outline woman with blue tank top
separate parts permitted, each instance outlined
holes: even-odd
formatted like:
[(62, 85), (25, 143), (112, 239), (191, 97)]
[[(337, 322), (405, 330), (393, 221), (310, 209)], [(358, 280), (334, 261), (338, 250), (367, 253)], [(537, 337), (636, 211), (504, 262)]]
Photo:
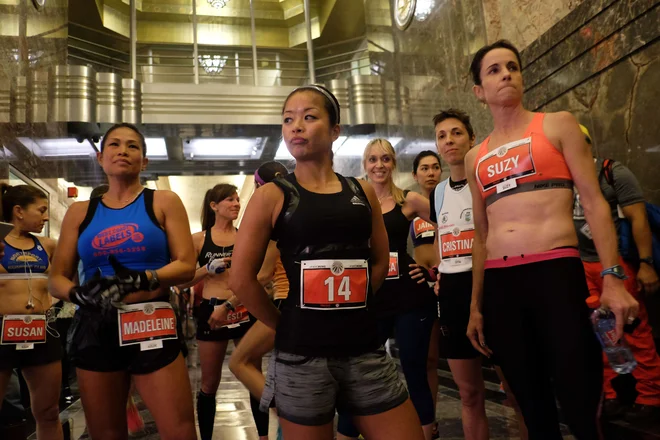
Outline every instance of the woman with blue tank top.
[(30, 394), (31, 407), (36, 423), (38, 438), (48, 440), (63, 439), (63, 434), (59, 418), (59, 401), (61, 377), (61, 335), (55, 330), (55, 314), (51, 308), (52, 299), (48, 291), (48, 278), (56, 244), (54, 240), (34, 235), (42, 232), (45, 223), (48, 219), (48, 196), (38, 188), (27, 185), (10, 186), (3, 183), (0, 187), (2, 195), (2, 216), (4, 221), (13, 224), (13, 228), (4, 239), (5, 252), (0, 261), (0, 327), (2, 331), (0, 341), (0, 403), (4, 396), (6, 387), (14, 368), (20, 368), (27, 383)]
[[(282, 134), (288, 150), (296, 160), (295, 172), (257, 188), (249, 203), (236, 239), (229, 286), (257, 318), (276, 331), (274, 352), (269, 367), (261, 403), (264, 410), (275, 402), (285, 438), (327, 440), (334, 439), (333, 422), (335, 411), (352, 416), (360, 429), (370, 440), (423, 440), (421, 426), (393, 363), (380, 343), (373, 314), (370, 309), (374, 294), (386, 277), (388, 262), (387, 237), (377, 197), (368, 183), (336, 174), (332, 168), (332, 145), (339, 135), (339, 102), (326, 88), (314, 85), (296, 88), (285, 100), (282, 112)], [(289, 283), (289, 294), (278, 311), (257, 277), (271, 239), (276, 240)]]
[[(409, 273), (415, 262), (407, 251), (407, 246), (410, 224), (416, 216), (429, 221), (430, 202), (418, 193), (402, 190), (395, 185), (393, 175), (396, 171), (396, 160), (394, 148), (386, 139), (374, 139), (367, 144), (363, 154), (363, 166), (378, 198), (389, 240), (389, 268), (387, 277), (372, 303), (378, 322), (379, 337), (382, 344), (393, 335), (396, 340), (402, 367), (411, 399), (419, 417), (427, 440), (431, 440), (435, 417), (432, 396), (427, 375), (427, 360), (432, 328), (437, 315), (434, 293), (426, 282), (412, 279)], [(359, 433), (347, 415), (340, 415), (338, 426), (338, 439), (357, 438)]]
[[(146, 144), (143, 136), (135, 126), (123, 123), (111, 127), (103, 138), (98, 160), (108, 179), (109, 190), (100, 197), (72, 204), (64, 218), (57, 250), (58, 259), (53, 265), (50, 288), (55, 296), (79, 305), (70, 334), (71, 357), (77, 369), (78, 382), (89, 434), (93, 438), (127, 438), (127, 427), (125, 407), (131, 378), (147, 407), (153, 416), (162, 439), (196, 439), (191, 392), (187, 369), (181, 353), (178, 325), (175, 314), (169, 303), (168, 287), (188, 282), (194, 276), (194, 253), (186, 211), (179, 197), (171, 191), (155, 191), (141, 187), (139, 174), (147, 167)], [(85, 284), (76, 286), (76, 271), (78, 260), (82, 262)]]

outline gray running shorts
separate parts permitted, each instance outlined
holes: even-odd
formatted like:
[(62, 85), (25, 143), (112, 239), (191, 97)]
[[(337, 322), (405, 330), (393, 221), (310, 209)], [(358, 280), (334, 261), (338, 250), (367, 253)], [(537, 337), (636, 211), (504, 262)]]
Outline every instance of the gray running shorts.
[(262, 411), (267, 411), (274, 399), (279, 416), (293, 423), (310, 426), (319, 426), (329, 423), (334, 419), (335, 411), (352, 416), (364, 416), (380, 414), (401, 405), (409, 397), (405, 386), (399, 377), (395, 363), (386, 353), (383, 347), (375, 351), (354, 357), (308, 357), (275, 350), (271, 358), (261, 405)]

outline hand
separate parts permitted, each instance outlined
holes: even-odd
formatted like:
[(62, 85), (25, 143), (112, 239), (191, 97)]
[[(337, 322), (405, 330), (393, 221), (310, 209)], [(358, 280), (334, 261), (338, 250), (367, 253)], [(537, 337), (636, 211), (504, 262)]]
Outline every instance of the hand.
[(220, 274), (224, 272), (231, 267), (231, 257), (227, 257), (225, 258), (217, 258), (209, 262), (206, 266), (207, 270), (209, 274), (214, 275)]
[(615, 315), (616, 321), (616, 336), (617, 340), (621, 339), (623, 335), (623, 328), (625, 324), (632, 324), (637, 316), (639, 311), (639, 304), (625, 288), (622, 280), (617, 279), (611, 275), (606, 275), (603, 279), (603, 290), (600, 300), (602, 308), (609, 309)]
[(437, 276), (435, 271), (437, 268), (428, 269), (423, 266), (416, 264), (410, 264), (409, 267), (413, 269), (408, 272), (412, 280), (416, 280), (418, 284), (422, 284), (425, 282), (433, 282), (437, 281)]
[(467, 336), (475, 349), (487, 357), (491, 357), (492, 352), (486, 344), (483, 329), (483, 316), (480, 311), (471, 309), (469, 322), (467, 329)]
[(102, 277), (99, 271), (96, 275), (89, 280), (84, 285), (73, 287), (69, 292), (69, 300), (74, 304), (84, 307), (88, 307), (102, 309), (106, 309), (111, 307), (112, 303), (118, 303), (122, 301), (123, 297), (116, 283), (115, 277)]
[(119, 261), (114, 255), (109, 255), (109, 261), (115, 272), (114, 278), (119, 289), (123, 296), (140, 291), (144, 291), (149, 289), (149, 281), (146, 272), (132, 270), (123, 265)]
[(207, 321), (211, 329), (214, 330), (221, 328), (222, 323), (227, 321), (227, 317), (229, 312), (228, 308), (223, 304), (222, 304), (213, 311), (208, 321)]
[(438, 279), (434, 284), (434, 292), (436, 296), (439, 296), (440, 280)]
[(645, 263), (641, 263), (637, 275), (637, 283), (640, 289), (644, 291), (647, 295), (654, 293), (660, 289), (660, 282), (658, 276), (653, 267)]

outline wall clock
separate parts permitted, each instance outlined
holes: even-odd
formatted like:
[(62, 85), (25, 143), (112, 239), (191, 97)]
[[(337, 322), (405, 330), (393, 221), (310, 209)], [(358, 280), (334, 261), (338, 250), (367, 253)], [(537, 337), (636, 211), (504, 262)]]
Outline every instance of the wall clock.
[(398, 28), (404, 30), (409, 26), (412, 21), (414, 17), (416, 6), (416, 0), (393, 0), (394, 6), (393, 14), (395, 23)]

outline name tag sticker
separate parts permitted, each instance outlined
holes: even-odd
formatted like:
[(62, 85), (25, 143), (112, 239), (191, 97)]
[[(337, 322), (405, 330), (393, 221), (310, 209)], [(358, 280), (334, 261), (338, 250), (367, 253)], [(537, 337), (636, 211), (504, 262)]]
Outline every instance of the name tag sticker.
[(389, 280), (395, 279), (399, 279), (400, 276), (399, 271), (398, 252), (390, 252), (389, 257), (389, 266), (388, 273), (386, 279)]
[(482, 192), (486, 192), (493, 188), (497, 188), (497, 194), (514, 188), (517, 186), (509, 186), (505, 184), (511, 181), (514, 181), (519, 178), (536, 174), (536, 169), (532, 153), (532, 138), (528, 137), (501, 146), (489, 152), (481, 158), (477, 164), (476, 177), (482, 188)]
[(332, 310), (366, 308), (369, 279), (368, 262), (364, 260), (303, 260), (301, 264), (301, 298), (300, 303), (302, 308), (321, 310)]
[(515, 188), (517, 187), (517, 184), (515, 179), (510, 179), (512, 180), (507, 180), (496, 185), (496, 190), (498, 194)]
[(17, 349), (25, 350), (33, 348), (35, 343), (46, 343), (46, 319), (45, 315), (7, 315), (2, 318), (2, 334), (0, 344), (5, 345), (16, 345)]
[(150, 350), (159, 349), (163, 347), (163, 343), (162, 340), (154, 340), (152, 341), (141, 342), (140, 345), (140, 350), (142, 351), (146, 351)]
[[(120, 346), (140, 344), (141, 350), (149, 350), (162, 347), (162, 340), (173, 339), (177, 339), (178, 335), (174, 311), (169, 303), (163, 302), (150, 302), (148, 303), (124, 305), (122, 308), (118, 309), (119, 335)], [(146, 344), (155, 341), (160, 341), (160, 346)]]

